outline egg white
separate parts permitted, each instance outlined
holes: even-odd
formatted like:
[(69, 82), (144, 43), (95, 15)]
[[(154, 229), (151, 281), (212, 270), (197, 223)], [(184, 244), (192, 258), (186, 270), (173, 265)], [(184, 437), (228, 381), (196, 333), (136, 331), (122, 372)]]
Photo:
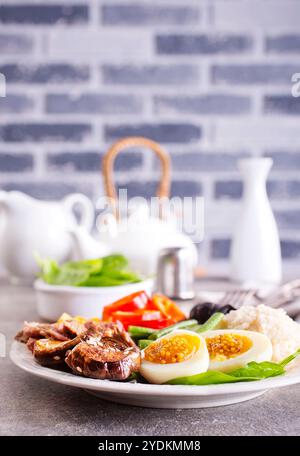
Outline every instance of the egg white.
[(209, 356), (206, 344), (204, 338), (195, 332), (183, 330), (174, 330), (172, 333), (162, 337), (156, 341), (154, 343), (160, 340), (171, 338), (173, 336), (181, 334), (188, 334), (198, 338), (200, 343), (199, 350), (188, 360), (176, 363), (164, 364), (154, 363), (144, 359), (144, 349), (142, 352), (142, 359), (140, 372), (143, 377), (151, 383), (160, 384), (164, 383), (172, 379), (185, 376), (189, 376), (201, 373), (207, 371), (209, 364)]
[(272, 344), (268, 337), (263, 334), (251, 331), (230, 329), (224, 330), (214, 330), (203, 333), (205, 339), (224, 334), (235, 334), (249, 338), (253, 345), (245, 352), (237, 356), (220, 361), (210, 359), (208, 370), (227, 372), (243, 367), (250, 362), (253, 361), (257, 362), (270, 361), (272, 357)]

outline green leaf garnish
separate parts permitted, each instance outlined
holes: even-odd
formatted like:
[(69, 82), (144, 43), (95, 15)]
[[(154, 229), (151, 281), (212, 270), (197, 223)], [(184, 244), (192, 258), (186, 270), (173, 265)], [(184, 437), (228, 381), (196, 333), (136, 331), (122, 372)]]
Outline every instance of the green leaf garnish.
[(59, 266), (54, 260), (48, 258), (42, 259), (35, 253), (35, 258), (41, 269), (39, 277), (48, 284), (57, 285), (98, 287), (123, 285), (129, 283), (141, 282), (141, 278), (135, 273), (129, 270), (124, 270), (128, 265), (128, 261), (124, 256), (117, 254), (95, 259), (67, 262)]
[(250, 381), (260, 380), (284, 374), (285, 372), (285, 366), (292, 361), (298, 356), (300, 355), (300, 348), (297, 351), (280, 362), (281, 363), (267, 362), (267, 361), (258, 363), (256, 362), (250, 362), (245, 367), (226, 373), (215, 371), (209, 371), (191, 376), (176, 378), (167, 382), (167, 384), (176, 385), (202, 385), (217, 384)]

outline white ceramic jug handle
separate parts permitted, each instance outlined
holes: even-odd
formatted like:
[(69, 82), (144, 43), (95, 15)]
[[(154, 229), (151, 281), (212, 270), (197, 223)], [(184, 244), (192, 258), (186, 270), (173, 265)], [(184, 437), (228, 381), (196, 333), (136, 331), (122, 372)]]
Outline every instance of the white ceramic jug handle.
[(80, 206), (81, 212), (81, 218), (79, 224), (79, 226), (86, 228), (89, 232), (91, 230), (94, 222), (94, 209), (93, 205), (91, 201), (88, 197), (83, 194), (79, 193), (75, 193), (67, 196), (63, 201), (65, 206), (69, 211), (73, 213), (76, 205)]

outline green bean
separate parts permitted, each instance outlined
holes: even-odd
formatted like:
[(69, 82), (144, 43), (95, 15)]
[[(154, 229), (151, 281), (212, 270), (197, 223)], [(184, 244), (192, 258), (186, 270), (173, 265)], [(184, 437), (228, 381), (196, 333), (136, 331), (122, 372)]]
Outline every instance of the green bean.
[(138, 342), (138, 347), (142, 350), (144, 349), (152, 343), (154, 341), (152, 341), (148, 339), (140, 339)]
[(186, 328), (190, 331), (197, 331), (199, 329), (200, 325), (199, 324), (196, 324), (189, 326)]
[(191, 326), (195, 325), (197, 322), (197, 320), (191, 319), (189, 320), (184, 320), (172, 325), (160, 330), (156, 331), (149, 336), (150, 341), (151, 340), (155, 340), (171, 332), (176, 329), (180, 329), (187, 328), (187, 329)]
[(155, 332), (156, 332), (156, 330), (149, 328), (137, 326), (129, 326), (128, 329), (129, 334), (134, 338), (146, 338)]
[(200, 333), (211, 330), (215, 329), (219, 324), (223, 318), (224, 316), (224, 314), (220, 312), (215, 312), (204, 324), (200, 325), (199, 325), (198, 329), (194, 330), (195, 332)]

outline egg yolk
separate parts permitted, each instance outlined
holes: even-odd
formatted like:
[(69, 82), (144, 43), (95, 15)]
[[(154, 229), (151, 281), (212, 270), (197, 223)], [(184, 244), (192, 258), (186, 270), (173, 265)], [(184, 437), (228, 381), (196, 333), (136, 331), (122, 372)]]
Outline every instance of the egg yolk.
[(252, 345), (252, 341), (247, 337), (236, 334), (222, 334), (211, 338), (207, 338), (206, 342), (210, 358), (214, 361), (221, 361), (238, 356), (250, 349)]
[(146, 348), (144, 352), (144, 359), (153, 363), (161, 364), (165, 364), (178, 363), (185, 361), (193, 356), (199, 349), (200, 345), (200, 341), (198, 337), (191, 335), (186, 334), (182, 335), (175, 335), (169, 338), (166, 338), (159, 341), (153, 343)]

